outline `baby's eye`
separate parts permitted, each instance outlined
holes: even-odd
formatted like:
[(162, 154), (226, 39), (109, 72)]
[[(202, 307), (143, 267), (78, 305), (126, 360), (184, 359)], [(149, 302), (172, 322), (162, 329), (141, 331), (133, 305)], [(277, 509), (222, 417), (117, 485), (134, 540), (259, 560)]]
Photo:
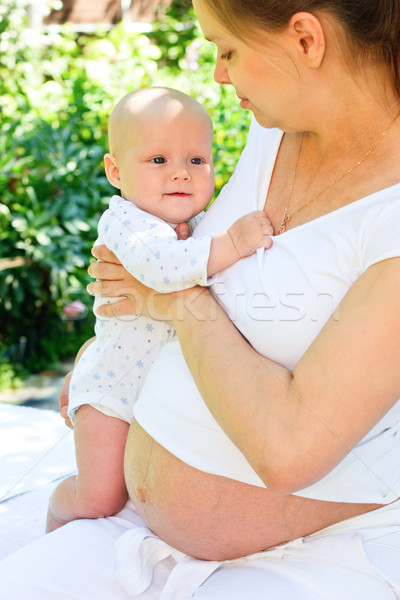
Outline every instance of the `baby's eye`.
[(156, 157), (155, 156), (152, 160), (153, 163), (158, 164), (162, 164), (166, 162), (166, 159), (164, 157), (160, 156)]
[(203, 160), (199, 157), (195, 157), (193, 158), (192, 158), (190, 162), (191, 162), (191, 164), (199, 165), (203, 163)]

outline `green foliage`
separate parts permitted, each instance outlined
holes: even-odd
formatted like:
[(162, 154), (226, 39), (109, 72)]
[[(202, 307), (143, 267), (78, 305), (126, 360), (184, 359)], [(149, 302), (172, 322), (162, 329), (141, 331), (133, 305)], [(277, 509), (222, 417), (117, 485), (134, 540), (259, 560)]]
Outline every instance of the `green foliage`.
[(250, 117), (239, 108), (234, 90), (219, 87), (213, 80), (214, 51), (202, 37), (192, 11), (183, 0), (175, 0), (170, 9), (161, 11), (150, 33), (131, 33), (121, 24), (109, 31), (99, 29), (94, 36), (78, 34), (65, 25), (62, 33), (38, 33), (26, 27), (26, 0), (9, 0), (0, 10), (0, 257), (23, 257), (25, 265), (0, 271), (0, 340), (7, 346), (14, 346), (22, 335), (28, 338), (28, 360), (30, 368), (42, 367), (42, 360), (56, 360), (68, 345), (64, 323), (61, 319), (64, 304), (78, 297), (90, 310), (91, 302), (85, 292), (91, 247), (96, 235), (97, 221), (112, 192), (103, 172), (102, 156), (107, 149), (107, 120), (113, 104), (130, 90), (151, 85), (163, 85), (177, 88), (193, 96), (206, 106), (215, 125), (216, 187), (218, 191), (230, 176), (245, 141)]
[(23, 370), (17, 365), (12, 364), (8, 358), (0, 356), (0, 390), (17, 388), (21, 385), (22, 381), (23, 374)]

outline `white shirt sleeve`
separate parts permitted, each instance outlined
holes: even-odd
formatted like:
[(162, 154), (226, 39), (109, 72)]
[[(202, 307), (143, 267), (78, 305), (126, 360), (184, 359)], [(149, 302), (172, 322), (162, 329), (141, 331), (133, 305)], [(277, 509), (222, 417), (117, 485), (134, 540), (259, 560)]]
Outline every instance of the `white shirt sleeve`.
[(374, 219), (362, 238), (362, 246), (363, 268), (366, 269), (375, 264), (383, 260), (400, 256), (400, 184), (397, 198), (392, 198), (391, 188), (378, 193), (381, 194), (390, 194), (390, 201), (383, 203), (376, 212), (372, 213)]
[(160, 219), (140, 209), (134, 204), (114, 195), (110, 202), (110, 206), (101, 217), (98, 228), (99, 240), (112, 250), (127, 270), (137, 279), (157, 291), (166, 293), (199, 285), (205, 286), (209, 284), (207, 277), (207, 266), (212, 238), (211, 234), (196, 238), (192, 237), (186, 240), (178, 240), (173, 227)]

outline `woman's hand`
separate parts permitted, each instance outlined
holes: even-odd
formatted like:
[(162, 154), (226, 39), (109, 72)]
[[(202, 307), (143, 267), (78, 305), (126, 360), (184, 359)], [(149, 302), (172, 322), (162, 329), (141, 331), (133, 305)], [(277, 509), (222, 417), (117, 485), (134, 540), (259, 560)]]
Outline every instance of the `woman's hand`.
[[(120, 301), (110, 304), (105, 304), (97, 309), (97, 316), (112, 317), (135, 315), (146, 315), (157, 320), (170, 320), (167, 305), (172, 302), (172, 294), (160, 294), (146, 287), (127, 272), (113, 252), (104, 245), (99, 245), (92, 248), (92, 255), (99, 261), (89, 266), (89, 274), (98, 281), (87, 285), (87, 290), (91, 295), (107, 297), (121, 297)], [(176, 226), (175, 231), (179, 240), (184, 240), (190, 237), (192, 232), (189, 223), (181, 223)]]
[(97, 308), (96, 312), (98, 316), (118, 318), (120, 316), (146, 316), (157, 320), (170, 321), (178, 318), (182, 308), (206, 289), (197, 287), (182, 291), (171, 293), (160, 293), (145, 286), (128, 273), (115, 256), (105, 245), (93, 247), (92, 254), (99, 260), (89, 266), (89, 274), (97, 280), (86, 287), (90, 295), (114, 298), (121, 297), (118, 302), (103, 305)]
[[(91, 295), (104, 297), (121, 298), (118, 302), (103, 305), (97, 308), (96, 312), (98, 316), (109, 317), (149, 315), (152, 310), (146, 311), (147, 305), (152, 303), (153, 296), (160, 295), (145, 286), (135, 279), (122, 265), (111, 251), (103, 245), (93, 247), (92, 253), (98, 260), (89, 267), (89, 275), (97, 280), (91, 283), (87, 286), (87, 290)], [(166, 312), (158, 318), (168, 320)]]
[(72, 422), (70, 420), (68, 416), (68, 411), (69, 391), (70, 383), (72, 375), (72, 371), (70, 371), (65, 377), (63, 385), (59, 395), (59, 411), (61, 416), (65, 421), (65, 423), (68, 427), (73, 428)]
[[(70, 384), (73, 372), (73, 368), (65, 377), (63, 385), (59, 395), (59, 411), (61, 416), (65, 421), (65, 423), (68, 427), (73, 428), (73, 425), (68, 415), (69, 394)], [(74, 368), (83, 353), (90, 344), (94, 342), (95, 336), (89, 339), (82, 345), (77, 354), (74, 363)]]

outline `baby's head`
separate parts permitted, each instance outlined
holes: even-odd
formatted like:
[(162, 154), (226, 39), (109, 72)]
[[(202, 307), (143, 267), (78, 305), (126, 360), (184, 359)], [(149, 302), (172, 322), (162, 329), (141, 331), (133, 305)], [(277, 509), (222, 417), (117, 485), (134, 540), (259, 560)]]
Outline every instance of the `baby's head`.
[(109, 153), (104, 156), (106, 174), (110, 183), (119, 189), (122, 197), (132, 202), (140, 208), (172, 224), (184, 222), (203, 210), (211, 200), (214, 189), (212, 150), (212, 123), (207, 111), (194, 99), (178, 91), (167, 88), (153, 87), (138, 90), (127, 95), (120, 100), (112, 111), (109, 121)]

